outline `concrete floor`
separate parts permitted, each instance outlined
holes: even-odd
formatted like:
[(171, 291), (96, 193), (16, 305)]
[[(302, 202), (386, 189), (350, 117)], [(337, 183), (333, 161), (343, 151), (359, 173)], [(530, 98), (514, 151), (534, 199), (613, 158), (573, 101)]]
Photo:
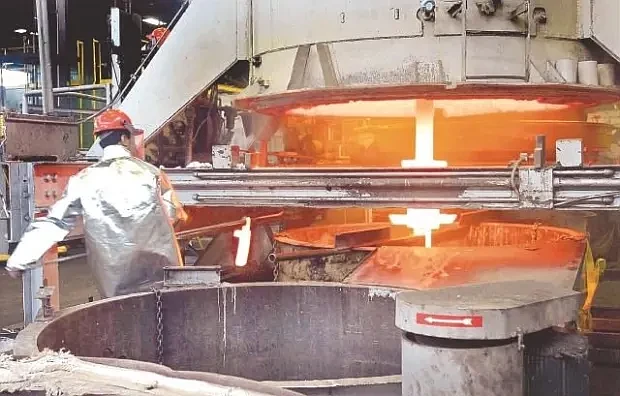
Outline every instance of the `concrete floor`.
[[(99, 298), (90, 270), (84, 258), (82, 258), (61, 263), (59, 268), (60, 272), (61, 308), (77, 305), (88, 302), (89, 297)], [(2, 265), (0, 268), (0, 328), (5, 327), (21, 326), (23, 321), (22, 298), (22, 285), (21, 280), (14, 280), (8, 276)], [(70, 254), (77, 254), (81, 252), (73, 252)]]

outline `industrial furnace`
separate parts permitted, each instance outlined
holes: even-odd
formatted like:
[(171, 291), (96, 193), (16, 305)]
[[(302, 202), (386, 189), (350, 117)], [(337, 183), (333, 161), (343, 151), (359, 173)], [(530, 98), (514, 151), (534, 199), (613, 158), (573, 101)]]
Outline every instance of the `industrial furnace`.
[[(209, 370), (271, 382), (308, 394), (363, 394), (420, 395), (422, 391), (405, 386), (419, 367), (399, 355), (404, 348), (424, 350), (429, 344), (479, 350), (462, 342), (499, 343), (517, 362), (511, 371), (511, 396), (522, 383), (528, 395), (550, 394), (542, 382), (561, 389), (569, 374), (549, 370), (570, 360), (581, 396), (588, 394), (588, 378), (597, 371), (586, 364), (587, 340), (572, 327), (592, 331), (590, 309), (605, 260), (615, 260), (620, 200), (616, 126), (597, 120), (620, 102), (620, 92), (615, 84), (619, 35), (608, 15), (617, 15), (618, 5), (599, 1), (501, 0), (358, 2), (320, 0), (306, 4), (288, 0), (227, 3), (215, 0), (194, 0), (120, 106), (146, 134), (147, 145), (167, 173), (191, 217), (179, 236), (196, 266), (211, 268), (227, 285), (206, 288), (204, 283), (90, 304), (34, 324), (25, 355), (43, 347), (67, 348), (82, 356), (137, 359), (163, 363), (180, 370)], [(479, 284), (495, 284), (496, 300), (470, 299), (460, 315), (440, 304), (426, 314), (413, 300), (410, 315), (395, 328), (395, 310), (404, 289), (457, 299), (447, 287), (485, 288)], [(220, 102), (212, 84), (231, 71), (246, 73), (248, 85), (226, 105)], [(536, 302), (519, 295), (532, 280), (543, 281), (550, 292)], [(488, 310), (531, 312), (524, 330), (507, 319)], [(569, 358), (555, 358), (568, 341)], [(541, 315), (540, 307), (557, 309), (557, 315)], [(489, 315), (495, 318), (493, 329), (486, 326)], [(512, 375), (518, 368), (533, 375)]]

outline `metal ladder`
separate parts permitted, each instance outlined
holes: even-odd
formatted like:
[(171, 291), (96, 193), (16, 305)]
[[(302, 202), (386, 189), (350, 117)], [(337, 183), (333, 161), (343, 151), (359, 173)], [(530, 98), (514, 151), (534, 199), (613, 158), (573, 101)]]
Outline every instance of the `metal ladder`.
[(524, 36), (526, 41), (524, 55), (524, 75), (467, 75), (467, 46), (468, 38), (474, 36), (496, 36), (498, 32), (474, 31), (468, 30), (467, 22), (468, 0), (462, 0), (462, 17), (462, 73), (461, 80), (464, 82), (475, 80), (497, 79), (514, 80), (529, 82), (531, 69), (531, 57), (532, 15), (532, 10), (531, 0), (524, 0), (522, 4), (513, 11), (513, 18), (517, 18), (523, 14), (527, 14), (526, 23), (526, 32), (511, 32), (505, 35), (518, 36)]

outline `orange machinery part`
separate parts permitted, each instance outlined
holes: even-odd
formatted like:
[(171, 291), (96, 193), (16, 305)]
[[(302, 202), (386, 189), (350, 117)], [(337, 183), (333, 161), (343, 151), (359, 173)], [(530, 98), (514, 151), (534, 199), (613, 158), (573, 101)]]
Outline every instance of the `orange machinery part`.
[[(435, 234), (436, 246), (428, 249), (423, 247), (423, 240), (419, 238), (398, 238), (379, 247), (346, 279), (346, 283), (405, 288), (426, 289), (461, 285), (473, 282), (507, 280), (517, 278), (534, 279), (545, 276), (552, 281), (563, 282), (574, 281), (584, 256), (587, 243), (585, 234), (564, 228), (525, 224), (485, 222), (471, 226), (441, 230)], [(340, 233), (368, 229), (372, 224), (364, 225), (323, 226), (287, 231), (277, 236), (278, 242), (288, 245), (286, 250), (293, 246), (305, 249), (309, 247), (318, 249), (335, 247), (333, 242)]]
[[(586, 163), (601, 163), (608, 159), (600, 157), (600, 153), (608, 150), (614, 141), (614, 127), (610, 125), (586, 122), (583, 110), (570, 109), (542, 112), (487, 114), (446, 118), (437, 114), (434, 125), (434, 158), (447, 161), (450, 166), (507, 166), (510, 161), (518, 159), (521, 153), (533, 153), (537, 135), (546, 135), (546, 159), (550, 164), (555, 163), (555, 142), (559, 139), (582, 139), (585, 148), (584, 155)], [(290, 116), (282, 116), (282, 123), (287, 126), (288, 133), (285, 137), (288, 144), (283, 148), (287, 151), (297, 151), (305, 155), (310, 154), (307, 145), (296, 141), (299, 131), (310, 132), (314, 146), (321, 147), (312, 154), (318, 159), (315, 166), (356, 166), (401, 167), (401, 160), (413, 158), (415, 151), (415, 118), (383, 117), (368, 118), (360, 117)], [(344, 151), (351, 161), (343, 161), (332, 154)], [(335, 141), (328, 130), (338, 130), (341, 141)], [(308, 118), (312, 119), (313, 127), (306, 126)], [(373, 142), (370, 147), (362, 141), (369, 139)]]
[(504, 281), (522, 278), (533, 280), (546, 276), (552, 281), (565, 281), (567, 275), (572, 286), (585, 251), (585, 241), (566, 240), (560, 241), (534, 249), (516, 246), (492, 247), (463, 247), (435, 248), (386, 246), (378, 248), (371, 256), (346, 279), (345, 283), (381, 286), (401, 288), (428, 289), (462, 285), (477, 282)]
[[(34, 167), (34, 194), (35, 208), (40, 211), (35, 213), (35, 217), (39, 217), (45, 214), (43, 210), (49, 207), (61, 197), (67, 185), (69, 178), (91, 164), (89, 163), (37, 163)], [(44, 283), (55, 288), (51, 301), (52, 307), (56, 310), (60, 309), (60, 285), (57, 258), (58, 260), (58, 249), (55, 245), (43, 256), (43, 273)], [(75, 237), (84, 234), (81, 221), (71, 233), (69, 237)]]
[[(375, 109), (378, 114), (351, 116), (333, 114), (325, 108), (316, 115), (303, 114), (303, 109), (311, 110), (316, 106), (335, 104), (347, 104), (354, 107), (357, 101), (374, 101), (410, 100), (419, 99), (453, 101), (452, 108), (459, 108), (459, 101), (473, 99), (507, 99), (515, 101), (510, 110), (490, 109), (489, 114), (455, 116), (436, 109), (434, 125), (434, 159), (447, 161), (451, 166), (506, 166), (509, 162), (519, 158), (520, 153), (532, 153), (536, 135), (545, 135), (547, 139), (546, 160), (555, 164), (555, 143), (557, 139), (578, 138), (583, 139), (585, 163), (616, 163), (620, 161), (599, 153), (609, 150), (611, 144), (615, 143), (612, 126), (588, 121), (587, 113), (595, 105), (620, 102), (620, 90), (613, 88), (592, 87), (564, 84), (478, 84), (466, 83), (451, 87), (441, 84), (334, 88), (293, 91), (237, 99), (235, 105), (270, 115), (284, 127), (284, 152), (296, 152), (300, 155), (316, 157), (315, 166), (400, 166), (401, 160), (413, 158), (415, 143), (415, 121), (412, 115), (399, 117), (382, 115), (383, 107)], [(534, 110), (518, 105), (523, 102), (566, 106), (559, 108)]]

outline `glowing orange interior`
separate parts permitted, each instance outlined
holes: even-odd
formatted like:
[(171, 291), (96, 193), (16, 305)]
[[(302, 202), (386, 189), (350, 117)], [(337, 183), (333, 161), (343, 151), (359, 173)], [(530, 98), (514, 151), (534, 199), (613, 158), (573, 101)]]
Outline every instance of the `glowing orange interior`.
[[(563, 99), (561, 89), (542, 100), (536, 92), (526, 97), (495, 89), (491, 95), (477, 99), (474, 91), (461, 98), (438, 97), (434, 99), (434, 159), (446, 161), (451, 166), (507, 166), (523, 153), (533, 153), (536, 135), (546, 135), (546, 160), (555, 164), (555, 144), (558, 139), (583, 139), (585, 164), (602, 164), (619, 163), (620, 157), (610, 148), (616, 144), (614, 126), (588, 121), (588, 114), (598, 103), (596, 97), (588, 99), (588, 92), (581, 101), (577, 92)], [(311, 92), (274, 102), (280, 107), (270, 108), (258, 98), (246, 100), (245, 107), (257, 109), (278, 121), (280, 127), (262, 145), (257, 143), (255, 155), (263, 157), (257, 165), (276, 167), (400, 167), (403, 160), (415, 158), (416, 121), (415, 100), (407, 94), (380, 100), (373, 99), (371, 90), (360, 90), (361, 101), (344, 93), (336, 99)], [(583, 257), (585, 238), (584, 234), (574, 235), (567, 229), (557, 231), (571, 237), (560, 238), (543, 236), (537, 239), (534, 248), (521, 243), (477, 244), (466, 238), (442, 241), (439, 235), (459, 227), (457, 223), (437, 231), (437, 248), (424, 250), (424, 245), (407, 227), (390, 226), (392, 242), (381, 243), (379, 249), (349, 281), (358, 283), (383, 284), (421, 288), (447, 286), (476, 280), (480, 273), (499, 268), (518, 268), (532, 270), (541, 265), (545, 268), (574, 270)], [(286, 211), (280, 242), (301, 247), (328, 248), (334, 232), (347, 224), (389, 223), (389, 214), (405, 213), (406, 208), (361, 209), (347, 208), (343, 209), (302, 209)], [(531, 226), (501, 228), (501, 224), (495, 227), (516, 238), (529, 233)], [(249, 213), (244, 209), (234, 209), (224, 212), (218, 210), (217, 216)], [(256, 209), (264, 214), (270, 209)]]

